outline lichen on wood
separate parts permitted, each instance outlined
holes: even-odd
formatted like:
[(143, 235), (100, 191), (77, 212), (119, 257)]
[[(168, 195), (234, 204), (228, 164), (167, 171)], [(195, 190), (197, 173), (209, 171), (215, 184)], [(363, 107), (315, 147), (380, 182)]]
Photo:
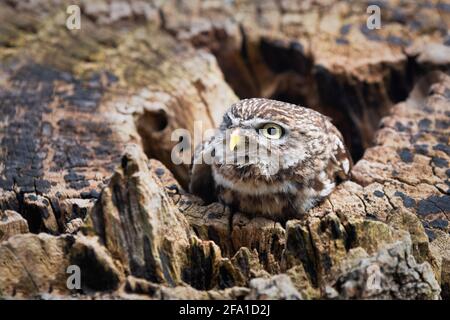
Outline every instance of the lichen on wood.
[[(0, 298), (173, 299), (450, 299), (450, 176), (449, 125), (450, 121), (449, 30), (450, 12), (441, 1), (428, 1), (428, 5), (394, 0), (383, 2), (383, 29), (367, 30), (364, 13), (368, 2), (298, 1), (127, 1), (121, 2), (81, 1), (82, 29), (69, 31), (63, 26), (67, 1), (45, 2), (8, 1), (0, 3), (0, 282)], [(194, 121), (202, 121), (204, 130), (218, 126), (224, 111), (239, 98), (263, 96), (301, 104), (329, 115), (342, 131), (356, 161), (351, 180), (340, 184), (330, 197), (302, 218), (284, 223), (263, 218), (250, 218), (219, 203), (206, 203), (187, 192), (188, 164), (176, 165), (171, 161), (173, 146), (180, 141), (171, 137), (174, 129), (186, 129), (188, 144), (194, 146)], [(84, 274), (81, 289), (68, 289), (66, 268), (77, 264)]]

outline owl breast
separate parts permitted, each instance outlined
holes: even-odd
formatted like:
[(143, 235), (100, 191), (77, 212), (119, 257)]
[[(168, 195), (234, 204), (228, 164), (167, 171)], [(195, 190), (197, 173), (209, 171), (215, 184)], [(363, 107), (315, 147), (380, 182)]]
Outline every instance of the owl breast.
[(260, 216), (276, 220), (286, 220), (290, 218), (299, 218), (315, 205), (323, 198), (329, 195), (335, 186), (334, 182), (327, 178), (325, 174), (308, 178), (302, 177), (303, 182), (299, 182), (294, 179), (287, 179), (291, 175), (288, 170), (280, 173), (269, 180), (263, 179), (256, 179), (252, 176), (247, 178), (240, 176), (230, 168), (225, 169), (219, 166), (214, 166), (212, 172), (215, 185), (215, 192), (218, 196), (218, 200), (230, 207), (235, 211), (241, 212), (253, 217)]

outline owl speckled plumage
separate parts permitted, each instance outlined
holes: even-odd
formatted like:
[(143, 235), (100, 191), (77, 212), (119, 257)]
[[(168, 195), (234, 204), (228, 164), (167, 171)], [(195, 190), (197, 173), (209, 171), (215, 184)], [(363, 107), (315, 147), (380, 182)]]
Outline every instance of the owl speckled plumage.
[[(217, 134), (196, 149), (191, 175), (190, 191), (208, 201), (218, 200), (235, 210), (254, 216), (262, 216), (277, 220), (284, 220), (295, 217), (300, 217), (330, 194), (340, 180), (348, 178), (352, 163), (351, 158), (344, 144), (342, 136), (328, 118), (313, 110), (296, 105), (268, 99), (255, 98), (238, 101), (226, 112)], [(239, 157), (237, 153), (223, 154), (225, 146), (234, 151), (239, 144), (243, 145), (244, 162), (235, 161)], [(255, 150), (248, 147), (253, 143), (257, 145), (257, 150), (266, 150), (255, 157)], [(201, 160), (205, 155), (211, 156), (210, 165)]]

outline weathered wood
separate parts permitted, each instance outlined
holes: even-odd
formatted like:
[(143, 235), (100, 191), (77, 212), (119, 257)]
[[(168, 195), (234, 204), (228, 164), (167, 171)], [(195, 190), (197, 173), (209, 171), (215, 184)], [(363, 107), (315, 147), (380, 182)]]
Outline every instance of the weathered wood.
[(25, 219), (18, 213), (14, 211), (8, 210), (6, 211), (0, 211), (0, 242), (4, 241), (11, 237), (15, 235), (29, 232), (28, 225)]
[(111, 253), (112, 257), (122, 264), (127, 274), (142, 278), (158, 283), (165, 283), (172, 286), (182, 283), (183, 266), (187, 259), (190, 236), (188, 225), (182, 214), (172, 206), (162, 184), (158, 184), (159, 180), (148, 169), (145, 157), (138, 146), (130, 145), (122, 159), (121, 164), (112, 177), (108, 187), (104, 189), (98, 204), (90, 216), (92, 223), (92, 233), (99, 235), (102, 242)]
[(94, 240), (79, 236), (77, 238), (67, 235), (57, 237), (43, 233), (37, 235), (28, 233), (15, 236), (0, 244), (0, 296), (7, 298), (24, 298), (39, 297), (46, 298), (46, 294), (65, 297), (73, 293), (78, 293), (76, 289), (70, 290), (67, 285), (67, 268), (71, 265), (79, 266), (83, 277), (82, 290), (89, 291), (108, 291), (117, 289), (121, 276), (105, 249)]
[[(24, 8), (25, 16), (43, 14), (49, 26), (45, 29), (36, 17), (24, 31), (21, 25), (22, 15), (17, 19), (11, 17), (18, 9), (2, 3), (3, 25), (7, 30), (0, 56), (4, 62), (1, 69), (2, 85), (0, 90), (1, 112), (4, 117), (0, 123), (1, 153), (0, 178), (1, 208), (28, 213), (30, 228), (33, 232), (48, 230), (54, 233), (63, 232), (70, 220), (85, 217), (116, 165), (125, 143), (135, 142), (143, 146), (148, 155), (163, 160), (185, 186), (187, 181), (188, 165), (176, 166), (171, 160), (171, 151), (178, 140), (172, 141), (171, 132), (181, 127), (192, 134), (185, 139), (193, 139), (194, 121), (201, 121), (204, 130), (217, 126), (225, 109), (237, 98), (225, 83), (214, 59), (209, 53), (194, 51), (190, 45), (176, 42), (172, 37), (159, 31), (151, 16), (148, 25), (134, 24), (128, 32), (113, 27), (97, 28), (92, 21), (84, 18), (81, 32), (70, 32), (61, 26), (62, 20), (56, 9), (64, 9), (63, 3), (45, 14), (38, 7)], [(32, 206), (24, 199), (38, 196), (46, 205)], [(51, 227), (42, 222), (39, 217), (48, 215), (54, 220)], [(17, 34), (27, 38), (26, 42), (17, 42)], [(96, 12), (89, 11), (89, 16), (94, 20)], [(14, 63), (8, 62), (14, 56)]]
[[(365, 148), (372, 145), (372, 139), (381, 117), (387, 115), (390, 105), (406, 98), (416, 79), (429, 70), (437, 67), (435, 63), (427, 63), (419, 51), (427, 50), (437, 52), (439, 56), (445, 57), (450, 17), (448, 4), (437, 1), (418, 2), (397, 0), (377, 2), (381, 9), (381, 29), (369, 30), (366, 25), (369, 15), (366, 11), (371, 1), (320, 1), (270, 0), (266, 1), (236, 1), (225, 3), (209, 1), (166, 1), (162, 8), (165, 18), (164, 27), (182, 40), (188, 40), (197, 47), (208, 48), (215, 54), (229, 83), (240, 97), (264, 96), (284, 99), (316, 109), (332, 117), (344, 136), (355, 158), (359, 160)], [(449, 60), (443, 58), (437, 64), (448, 68)]]
[[(82, 298), (195, 298), (199, 299), (290, 298), (410, 298), (433, 299), (450, 297), (449, 160), (450, 76), (430, 70), (448, 70), (448, 6), (438, 0), (425, 4), (392, 0), (383, 4), (381, 31), (369, 31), (365, 26), (367, 2), (289, 1), (204, 1), (124, 2), (82, 1), (82, 30), (69, 32), (64, 26), (65, 0), (53, 4), (12, 1), (0, 3), (0, 215), (8, 218), (0, 223), (0, 297), (66, 297), (74, 292), (66, 287), (66, 266), (76, 264), (97, 278), (84, 278)], [(193, 145), (194, 121), (202, 121), (204, 129), (216, 127), (224, 110), (238, 99), (233, 90), (241, 97), (266, 96), (303, 104), (330, 115), (345, 135), (356, 160), (352, 180), (341, 184), (324, 203), (310, 211), (305, 219), (281, 223), (262, 218), (250, 219), (217, 203), (207, 205), (184, 190), (188, 180), (187, 166), (172, 163), (172, 131), (181, 128), (188, 130)], [(367, 287), (368, 278), (377, 267), (384, 270), (384, 280), (375, 290)], [(399, 287), (397, 281), (408, 282), (409, 291)], [(275, 296), (267, 295), (268, 284)]]
[(421, 81), (412, 92), (408, 100), (393, 107), (390, 115), (382, 120), (381, 128), (377, 133), (374, 147), (367, 150), (364, 156), (353, 169), (354, 180), (360, 184), (366, 186), (376, 182), (384, 182), (383, 197), (387, 197), (389, 202), (394, 208), (401, 207), (419, 216), (425, 224), (429, 237), (433, 238), (433, 227), (448, 232), (450, 231), (448, 223), (450, 207), (448, 166), (450, 154), (448, 147), (449, 143), (449, 118), (450, 114), (449, 93), (450, 84), (449, 77), (439, 73), (433, 73)]

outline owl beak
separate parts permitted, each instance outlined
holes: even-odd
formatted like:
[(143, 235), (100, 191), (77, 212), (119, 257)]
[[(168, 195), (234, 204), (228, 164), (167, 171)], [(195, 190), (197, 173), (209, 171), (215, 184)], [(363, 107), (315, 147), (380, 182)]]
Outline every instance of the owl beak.
[(239, 131), (240, 130), (236, 129), (235, 130), (231, 132), (229, 145), (230, 151), (233, 151), (239, 143), (240, 141)]

